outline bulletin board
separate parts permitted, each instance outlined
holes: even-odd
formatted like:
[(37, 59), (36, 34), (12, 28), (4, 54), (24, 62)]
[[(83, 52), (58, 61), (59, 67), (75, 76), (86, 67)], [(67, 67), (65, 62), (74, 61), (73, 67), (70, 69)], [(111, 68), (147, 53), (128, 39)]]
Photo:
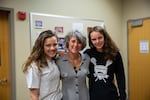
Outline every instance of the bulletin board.
[(30, 44), (32, 49), (32, 45), (33, 46), (36, 39), (40, 33), (41, 32), (49, 29), (55, 32), (58, 36), (58, 37), (62, 39), (69, 31), (72, 31), (77, 30), (87, 37), (88, 35), (88, 31), (91, 27), (96, 26), (100, 26), (104, 27), (104, 21), (102, 20), (83, 18), (79, 18), (75, 17), (65, 16), (49, 14), (39, 13), (31, 12), (30, 15), (30, 40), (31, 38)]

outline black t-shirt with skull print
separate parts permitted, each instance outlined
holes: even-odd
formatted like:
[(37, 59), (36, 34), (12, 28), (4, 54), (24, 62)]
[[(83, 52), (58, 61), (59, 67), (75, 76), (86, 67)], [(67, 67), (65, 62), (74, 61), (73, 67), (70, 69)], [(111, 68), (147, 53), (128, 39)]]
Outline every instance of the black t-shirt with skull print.
[[(105, 54), (104, 53), (96, 52), (98, 51), (94, 48), (90, 49), (88, 49), (83, 53), (87, 53), (90, 57), (91, 61), (89, 68), (90, 73), (89, 76), (89, 86), (90, 96), (90, 100), (125, 100), (126, 96), (125, 89), (125, 78), (124, 69), (123, 65), (122, 58), (119, 52), (117, 54), (115, 58), (115, 60), (105, 60), (104, 58)], [(115, 80), (114, 75), (116, 76), (117, 83), (118, 89), (115, 84)], [(120, 93), (120, 97), (119, 95)], [(118, 91), (120, 92), (117, 92)]]

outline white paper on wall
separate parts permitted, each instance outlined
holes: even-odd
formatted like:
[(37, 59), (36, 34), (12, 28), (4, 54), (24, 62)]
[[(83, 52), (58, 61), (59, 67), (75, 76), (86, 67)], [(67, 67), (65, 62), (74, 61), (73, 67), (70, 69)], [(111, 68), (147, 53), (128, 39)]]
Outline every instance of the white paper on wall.
[(76, 30), (82, 33), (83, 33), (83, 23), (73, 23), (72, 27), (74, 32), (75, 30), (76, 32)]
[(147, 40), (141, 40), (139, 46), (140, 44), (140, 53), (149, 53), (149, 41)]

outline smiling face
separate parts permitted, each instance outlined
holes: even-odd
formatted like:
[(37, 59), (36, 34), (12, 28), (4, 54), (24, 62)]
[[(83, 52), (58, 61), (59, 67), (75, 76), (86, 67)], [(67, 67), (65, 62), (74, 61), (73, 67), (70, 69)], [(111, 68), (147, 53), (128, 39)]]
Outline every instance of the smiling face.
[(47, 58), (50, 59), (51, 59), (56, 55), (58, 46), (58, 42), (56, 37), (54, 36), (52, 37), (46, 38), (44, 42), (44, 52)]
[(103, 51), (104, 42), (104, 38), (103, 34), (102, 34), (99, 32), (94, 31), (90, 33), (91, 40), (92, 44), (96, 47), (97, 50), (101, 52), (102, 51)]
[(69, 53), (78, 54), (79, 52), (82, 48), (82, 46), (81, 42), (78, 41), (76, 37), (71, 37), (68, 43), (68, 50), (71, 52)]

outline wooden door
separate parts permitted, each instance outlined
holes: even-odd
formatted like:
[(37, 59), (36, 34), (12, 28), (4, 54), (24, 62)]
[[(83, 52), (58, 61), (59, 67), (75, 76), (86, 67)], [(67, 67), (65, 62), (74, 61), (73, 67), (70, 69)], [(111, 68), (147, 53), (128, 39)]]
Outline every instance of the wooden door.
[(150, 19), (143, 19), (143, 24), (139, 26), (132, 26), (132, 24), (130, 24), (134, 21), (129, 21), (128, 24), (128, 38), (129, 56), (128, 54), (129, 58), (129, 100), (150, 100)]
[(8, 17), (8, 13), (6, 12), (0, 11), (0, 100), (10, 100), (10, 90), (11, 92), (10, 88), (11, 84), (10, 86), (10, 71), (9, 67), (10, 69), (9, 65), (10, 67), (9, 54), (9, 48), (10, 50), (9, 46), (10, 48), (9, 43), (9, 33), (8, 35), (9, 31)]

